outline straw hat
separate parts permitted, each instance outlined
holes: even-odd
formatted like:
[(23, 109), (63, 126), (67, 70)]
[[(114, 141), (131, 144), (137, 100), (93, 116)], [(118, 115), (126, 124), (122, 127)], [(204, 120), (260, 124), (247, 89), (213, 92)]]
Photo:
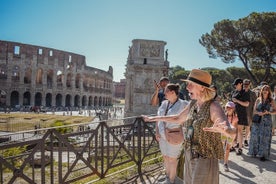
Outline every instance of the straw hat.
[(190, 81), (200, 85), (207, 88), (211, 90), (215, 90), (212, 88), (211, 89), (212, 77), (207, 71), (205, 71), (198, 69), (193, 69), (190, 73), (187, 79), (181, 79), (181, 81)]

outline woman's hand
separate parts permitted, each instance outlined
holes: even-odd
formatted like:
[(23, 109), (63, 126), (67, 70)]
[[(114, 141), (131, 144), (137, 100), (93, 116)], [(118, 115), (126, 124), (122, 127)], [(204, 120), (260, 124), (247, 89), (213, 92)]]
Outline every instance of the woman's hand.
[(155, 136), (157, 141), (159, 142), (161, 137), (162, 136), (158, 133), (157, 132), (156, 136)]
[(233, 138), (234, 137), (236, 133), (236, 129), (233, 127), (231, 127), (227, 126), (226, 122), (221, 122), (223, 123), (213, 123), (215, 124), (211, 127), (207, 127), (203, 128), (204, 131), (216, 133), (220, 133), (225, 135), (225, 136)]
[(141, 115), (141, 116), (145, 122), (152, 122), (153, 121), (153, 117), (150, 117), (145, 115)]

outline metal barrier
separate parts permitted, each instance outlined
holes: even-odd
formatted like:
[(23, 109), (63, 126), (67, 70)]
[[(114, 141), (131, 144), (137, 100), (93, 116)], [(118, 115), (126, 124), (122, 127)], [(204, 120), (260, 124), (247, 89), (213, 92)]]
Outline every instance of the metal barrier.
[(145, 123), (141, 117), (131, 117), (131, 118), (108, 120), (91, 123), (84, 123), (65, 126), (13, 133), (7, 133), (0, 135), (0, 138), (4, 137), (8, 137), (8, 141), (0, 143), (0, 183), (60, 183), (73, 183), (93, 176), (99, 179), (105, 178), (110, 173), (110, 169), (117, 168), (125, 164), (133, 163), (137, 168), (138, 173), (142, 175), (142, 164), (147, 158), (156, 157), (159, 153), (159, 147), (155, 138), (154, 127), (155, 123)]

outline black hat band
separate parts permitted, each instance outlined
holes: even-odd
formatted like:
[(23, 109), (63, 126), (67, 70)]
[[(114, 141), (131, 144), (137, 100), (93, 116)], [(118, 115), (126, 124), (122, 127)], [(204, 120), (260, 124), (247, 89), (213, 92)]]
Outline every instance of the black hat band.
[(197, 79), (192, 77), (189, 77), (186, 79), (196, 83), (209, 88), (210, 86), (210, 85)]

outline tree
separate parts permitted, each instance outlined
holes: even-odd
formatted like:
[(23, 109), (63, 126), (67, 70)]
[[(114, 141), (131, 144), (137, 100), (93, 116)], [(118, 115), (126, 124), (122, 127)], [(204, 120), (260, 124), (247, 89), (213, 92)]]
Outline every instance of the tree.
[(189, 74), (189, 71), (184, 71), (186, 70), (182, 67), (178, 65), (174, 67), (171, 67), (169, 70), (169, 77), (171, 82), (175, 83), (179, 83), (180, 81), (180, 79), (186, 79)]
[(169, 73), (170, 82), (175, 83), (179, 83), (181, 88), (180, 90), (183, 94), (186, 99), (190, 98), (188, 97), (188, 93), (186, 89), (186, 84), (183, 82), (181, 82), (181, 79), (186, 79), (188, 76), (190, 72), (185, 70), (183, 67), (176, 65), (178, 66), (172, 67), (170, 68)]
[[(201, 45), (205, 47), (210, 57), (215, 59), (219, 57), (226, 63), (233, 63), (239, 60), (242, 62), (244, 67), (250, 78), (255, 85), (260, 83), (261, 81), (265, 81), (269, 82), (273, 80), (272, 75), (275, 71), (276, 61), (276, 12), (266, 13), (257, 13), (253, 12), (248, 16), (237, 21), (225, 19), (215, 24), (213, 29), (210, 34), (208, 33), (202, 35), (199, 41)], [(261, 70), (264, 70), (263, 75), (259, 76)]]

